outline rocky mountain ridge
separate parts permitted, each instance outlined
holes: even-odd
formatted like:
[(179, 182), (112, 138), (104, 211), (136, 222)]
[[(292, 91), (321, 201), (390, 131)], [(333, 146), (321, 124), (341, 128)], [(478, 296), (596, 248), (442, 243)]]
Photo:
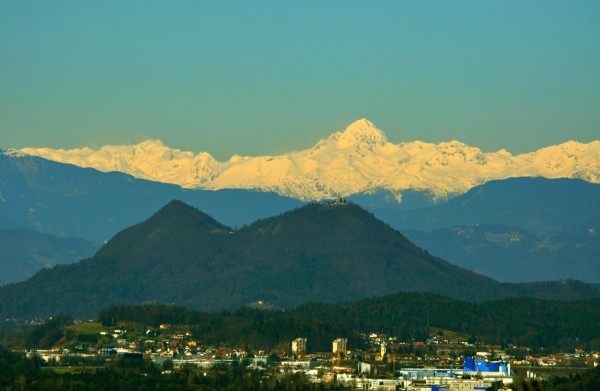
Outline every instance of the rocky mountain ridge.
[(394, 194), (399, 203), (406, 190), (428, 192), (435, 201), (464, 193), (470, 189), (491, 180), (527, 176), (539, 176), (549, 178), (579, 178), (594, 183), (600, 183), (600, 141), (585, 143), (570, 141), (523, 154), (513, 155), (504, 149), (494, 152), (486, 152), (455, 140), (436, 144), (417, 141), (395, 144), (388, 142), (386, 134), (365, 118), (350, 124), (344, 131), (336, 132), (318, 142), (311, 148), (278, 156), (232, 156), (227, 162), (220, 162), (207, 152), (195, 153), (170, 148), (158, 140), (148, 140), (135, 145), (123, 146), (108, 145), (96, 150), (87, 147), (78, 149), (23, 148), (20, 152), (82, 167), (91, 167), (105, 172), (120, 171), (138, 178), (179, 185), (185, 188), (214, 190), (231, 188), (269, 191), (302, 200), (318, 200), (386, 189)]

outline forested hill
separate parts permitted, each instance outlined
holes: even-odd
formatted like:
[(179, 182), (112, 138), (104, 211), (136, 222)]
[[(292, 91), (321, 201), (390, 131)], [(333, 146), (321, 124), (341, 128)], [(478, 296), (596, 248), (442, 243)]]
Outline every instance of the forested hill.
[(288, 308), (312, 301), (338, 302), (361, 299), (405, 291), (426, 291), (471, 301), (478, 301), (515, 296), (533, 296), (576, 300), (599, 295), (596, 289), (581, 283), (503, 284), (452, 265), (421, 250), (400, 234), (357, 205), (342, 202), (308, 205), (272, 218), (264, 219), (234, 231), (194, 208), (174, 200), (147, 220), (119, 233), (92, 258), (79, 263), (42, 271), (23, 283), (8, 285), (0, 289), (0, 315), (6, 317), (43, 317), (64, 314), (85, 318), (95, 315), (101, 308), (114, 304), (157, 303), (173, 303), (190, 308), (205, 310), (236, 309), (260, 300), (278, 308)]
[(571, 302), (549, 301), (528, 298), (491, 301), (476, 304), (425, 293), (413, 293), (392, 294), (382, 297), (340, 304), (309, 303), (287, 311), (269, 311), (253, 309), (242, 309), (229, 313), (202, 313), (174, 306), (162, 306), (150, 305), (109, 307), (100, 312), (99, 319), (106, 325), (133, 322), (157, 327), (162, 323), (194, 325), (194, 334), (200, 335), (205, 343), (219, 343), (226, 341), (236, 346), (271, 347), (282, 341), (288, 341), (299, 336), (308, 337), (312, 351), (328, 350), (332, 339), (342, 336), (350, 337), (353, 343), (361, 343), (356, 338), (357, 332), (380, 332), (395, 336), (404, 341), (425, 341), (430, 333), (429, 327), (453, 331), (475, 338), (482, 338), (489, 343), (564, 349), (589, 346), (600, 347), (600, 340), (597, 331), (600, 326), (600, 299)]
[(119, 172), (102, 172), (89, 168), (84, 168), (0, 149), (0, 227), (30, 229), (61, 237), (79, 237), (99, 244), (113, 237), (117, 232), (145, 219), (173, 199), (180, 199), (203, 210), (228, 225), (237, 226), (250, 223), (259, 218), (275, 215), (301, 205), (300, 201), (280, 196), (273, 193), (235, 189), (212, 191), (183, 189), (179, 186), (139, 179)]

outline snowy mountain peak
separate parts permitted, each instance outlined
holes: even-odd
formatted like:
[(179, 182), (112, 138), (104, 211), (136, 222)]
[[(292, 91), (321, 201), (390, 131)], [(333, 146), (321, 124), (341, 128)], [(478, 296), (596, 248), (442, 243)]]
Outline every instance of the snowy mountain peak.
[(152, 149), (156, 148), (159, 149), (165, 148), (165, 144), (159, 139), (150, 139), (142, 141), (138, 144), (136, 144), (140, 147)]
[(373, 123), (366, 118), (362, 118), (355, 121), (347, 126), (344, 133), (361, 134), (369, 134), (375, 132), (382, 133)]
[(19, 157), (26, 156), (26, 154), (20, 151), (13, 148), (2, 148), (4, 149), (0, 149), (0, 153), (5, 155), (15, 157)]
[(540, 176), (550, 178), (578, 178), (600, 184), (600, 140), (585, 144), (573, 141), (514, 156), (504, 149), (489, 153), (455, 140), (437, 144), (415, 141), (393, 144), (388, 142), (385, 134), (365, 117), (349, 125), (345, 130), (334, 133), (320, 141), (312, 148), (279, 156), (233, 156), (227, 162), (219, 162), (207, 152), (195, 153), (170, 148), (158, 140), (148, 140), (135, 145), (121, 146), (107, 145), (96, 151), (88, 147), (70, 150), (42, 148), (23, 148), (21, 152), (83, 167), (92, 167), (102, 171), (121, 171), (140, 178), (179, 185), (183, 187), (217, 190), (227, 188), (256, 189), (275, 192), (307, 201), (338, 197), (378, 189), (390, 191), (400, 200), (404, 190), (427, 191), (436, 199), (464, 193), (473, 187), (491, 180), (522, 176)]
[(383, 144), (387, 143), (387, 138), (384, 132), (379, 129), (371, 122), (367, 118), (362, 118), (352, 123), (342, 132), (338, 132), (331, 136), (337, 141), (337, 142), (340, 147), (345, 147), (352, 146), (363, 143), (367, 144), (369, 146), (373, 146), (377, 144)]

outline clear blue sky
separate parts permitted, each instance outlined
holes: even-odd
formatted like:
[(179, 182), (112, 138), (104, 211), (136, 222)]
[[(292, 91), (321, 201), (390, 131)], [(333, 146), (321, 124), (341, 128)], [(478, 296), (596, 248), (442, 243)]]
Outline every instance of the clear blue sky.
[(196, 152), (207, 151), (222, 160), (235, 153), (243, 155), (275, 154), (309, 147), (319, 139), (365, 116), (386, 132), (391, 142), (420, 140), (434, 142), (456, 139), (489, 151), (505, 148), (516, 154), (572, 139), (584, 142), (600, 138), (600, 1), (241, 1), (18, 1), (0, 1), (0, 146), (76, 147), (137, 142), (156, 137), (173, 147)]

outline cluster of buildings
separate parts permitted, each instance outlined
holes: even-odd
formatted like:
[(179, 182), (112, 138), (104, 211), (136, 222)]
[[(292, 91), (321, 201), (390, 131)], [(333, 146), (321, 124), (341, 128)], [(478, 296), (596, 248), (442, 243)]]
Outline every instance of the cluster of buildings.
[[(403, 390), (408, 391), (461, 390), (479, 390), (494, 386), (498, 389), (508, 389), (512, 381), (512, 364), (528, 367), (528, 376), (536, 376), (532, 368), (566, 362), (566, 355), (556, 355), (549, 357), (524, 356), (519, 360), (512, 357), (498, 346), (478, 344), (445, 338), (442, 333), (425, 341), (401, 342), (395, 337), (379, 333), (361, 334), (368, 349), (350, 350), (347, 338), (334, 338), (331, 343), (331, 350), (327, 352), (310, 352), (309, 340), (303, 336), (290, 341), (288, 348), (269, 354), (263, 351), (247, 351), (243, 349), (204, 347), (190, 332), (167, 325), (162, 325), (156, 330), (143, 330), (145, 332), (129, 333), (122, 326), (99, 331), (99, 344), (93, 347), (73, 346), (68, 349), (54, 348), (50, 350), (33, 352), (49, 362), (59, 365), (63, 362), (73, 362), (73, 357), (77, 357), (83, 361), (119, 357), (125, 359), (150, 359), (167, 373), (183, 367), (192, 367), (203, 371), (220, 370), (235, 363), (242, 364), (249, 370), (261, 371), (267, 376), (278, 376), (288, 373), (304, 373), (311, 382), (329, 384), (341, 384), (360, 390)], [(598, 363), (598, 354), (581, 351), (569, 353), (571, 358), (590, 366)]]
[(341, 365), (340, 356), (352, 357), (353, 353), (347, 349), (347, 338), (337, 338), (332, 341), (331, 359), (323, 361), (311, 360), (314, 355), (306, 355), (307, 338), (297, 338), (291, 342), (291, 350), (294, 355), (305, 355), (305, 359), (290, 361), (281, 361), (274, 369), (280, 373), (293, 372), (301, 372), (305, 374), (314, 382), (337, 383), (361, 390), (404, 390), (408, 391), (467, 390), (482, 390), (494, 386), (498, 389), (509, 388), (512, 381), (511, 363), (507, 361), (491, 361), (482, 356), (464, 358), (462, 367), (456, 369), (452, 367), (448, 368), (421, 367), (415, 368), (393, 368), (392, 372), (386, 372), (383, 376), (379, 376), (378, 369), (388, 356), (387, 347), (395, 342), (395, 338), (388, 338), (371, 332), (368, 337), (373, 344), (379, 345), (379, 350), (369, 357), (375, 362), (365, 362), (361, 360), (344, 360), (345, 365), (352, 361), (355, 366)]

